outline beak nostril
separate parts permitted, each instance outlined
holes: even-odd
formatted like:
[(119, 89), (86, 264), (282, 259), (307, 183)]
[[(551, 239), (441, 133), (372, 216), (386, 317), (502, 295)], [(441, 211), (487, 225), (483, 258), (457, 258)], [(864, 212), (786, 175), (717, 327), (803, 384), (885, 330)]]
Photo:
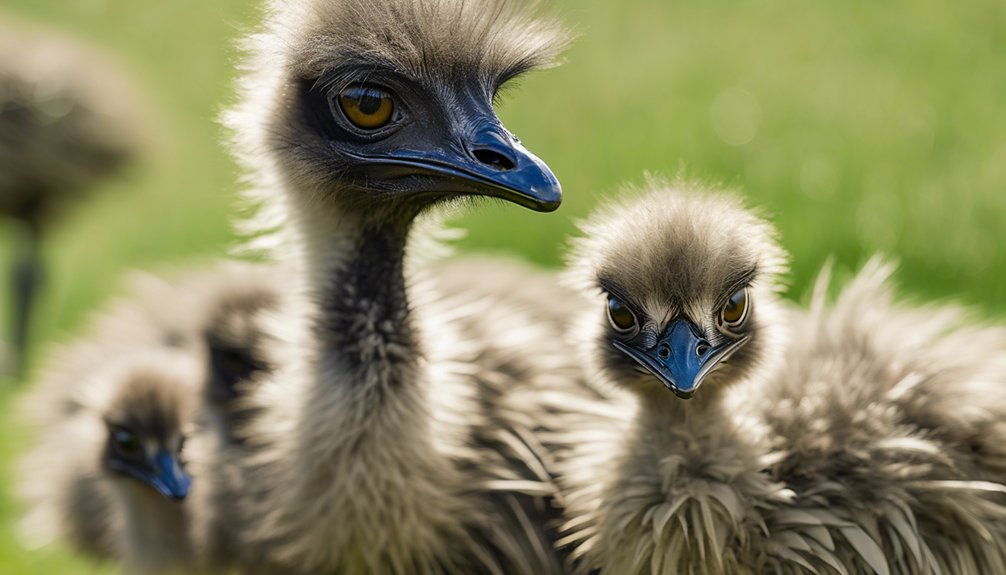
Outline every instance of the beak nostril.
[(657, 350), (657, 354), (660, 359), (665, 360), (669, 358), (671, 354), (670, 348), (666, 345), (661, 345)]
[(705, 342), (700, 342), (695, 349), (697, 356), (701, 357), (707, 353), (710, 348), (709, 344)]
[(490, 149), (477, 149), (472, 151), (472, 155), (480, 162), (502, 171), (507, 171), (515, 168), (515, 161), (505, 155)]

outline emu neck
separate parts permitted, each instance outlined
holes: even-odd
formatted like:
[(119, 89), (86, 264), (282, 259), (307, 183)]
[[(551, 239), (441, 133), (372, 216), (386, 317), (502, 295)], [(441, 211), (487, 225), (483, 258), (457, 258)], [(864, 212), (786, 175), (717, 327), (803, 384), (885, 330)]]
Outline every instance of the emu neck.
[(312, 334), (318, 345), (320, 367), (336, 377), (326, 377), (332, 384), (356, 387), (390, 388), (406, 384), (403, 380), (412, 376), (419, 352), (409, 308), (403, 268), (406, 242), (411, 220), (398, 222), (363, 222), (357, 225), (343, 227), (333, 240), (321, 248), (322, 267), (311, 266), (315, 270), (312, 289), (317, 305)]
[[(456, 492), (459, 481), (445, 453), (440, 450), (428, 397), (429, 375), (425, 369), (419, 335), (409, 307), (403, 261), (410, 219), (384, 223), (307, 214), (303, 222), (305, 266), (309, 301), (302, 365), (306, 381), (289, 420), (296, 433), (296, 448), (276, 453), (284, 474), (289, 477), (290, 490), (274, 493), (279, 517), (275, 531), (283, 533), (285, 553), (303, 558), (304, 571), (332, 573), (403, 572), (402, 565), (416, 565), (445, 553), (443, 546), (463, 533), (456, 526), (464, 515)], [(416, 573), (436, 572), (432, 569), (417, 568)]]
[(188, 537), (188, 522), (185, 504), (168, 501), (149, 487), (129, 478), (116, 478), (120, 484), (119, 495), (123, 520), (122, 541), (124, 571), (128, 574), (174, 572), (188, 563), (190, 559), (190, 549)]
[(636, 414), (634, 437), (638, 443), (634, 446), (628, 446), (628, 450), (635, 453), (629, 456), (658, 460), (667, 450), (693, 453), (700, 458), (702, 452), (710, 452), (719, 447), (724, 439), (733, 435), (735, 429), (734, 420), (726, 404), (724, 390), (715, 385), (701, 390), (691, 399), (682, 399), (667, 390), (659, 389), (652, 393), (642, 395), (639, 399), (639, 409)]
[[(408, 301), (404, 265), (406, 244), (413, 217), (409, 214), (385, 217), (319, 211), (305, 214), (305, 268), (311, 305), (305, 344), (313, 350), (307, 368), (312, 374), (303, 416), (316, 421), (306, 422), (302, 429), (313, 428), (312, 434), (328, 434), (327, 443), (334, 434), (349, 442), (360, 440), (368, 444), (370, 438), (414, 434), (424, 438), (427, 425), (424, 379), (421, 367), (422, 350)], [(386, 417), (392, 411), (396, 417)]]
[(671, 392), (661, 389), (640, 396), (637, 421), (645, 429), (665, 430), (674, 434), (703, 435), (711, 427), (729, 426), (730, 418), (725, 415), (724, 394), (720, 386), (710, 386), (699, 391), (693, 398), (685, 400), (677, 397)]

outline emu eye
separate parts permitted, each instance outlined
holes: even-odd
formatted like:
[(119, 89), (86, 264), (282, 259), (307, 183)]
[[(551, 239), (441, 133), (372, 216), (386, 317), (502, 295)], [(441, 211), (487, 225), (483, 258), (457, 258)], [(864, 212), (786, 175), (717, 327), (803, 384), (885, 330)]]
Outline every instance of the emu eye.
[(607, 302), (607, 313), (609, 321), (614, 330), (621, 334), (627, 334), (635, 330), (637, 326), (637, 319), (631, 310), (624, 304), (614, 296), (609, 295)]
[(394, 110), (394, 102), (392, 96), (387, 92), (378, 88), (362, 86), (350, 86), (340, 93), (337, 98), (339, 107), (348, 120), (357, 127), (364, 130), (373, 130), (383, 127), (391, 121)]
[(749, 303), (748, 288), (746, 287), (735, 292), (720, 311), (719, 316), (719, 324), (720, 330), (728, 333), (732, 333), (737, 329), (743, 327), (748, 318), (750, 308)]
[(139, 454), (141, 450), (141, 446), (139, 441), (135, 434), (125, 429), (119, 429), (114, 432), (112, 436), (113, 446), (119, 454), (128, 457), (133, 457)]

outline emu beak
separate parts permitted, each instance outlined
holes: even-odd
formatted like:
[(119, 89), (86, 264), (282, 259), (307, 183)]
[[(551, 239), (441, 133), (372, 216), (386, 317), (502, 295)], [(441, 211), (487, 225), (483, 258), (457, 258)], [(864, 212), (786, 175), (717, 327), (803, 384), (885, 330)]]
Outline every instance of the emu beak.
[(738, 349), (749, 341), (750, 336), (745, 336), (713, 348), (703, 337), (700, 329), (691, 322), (683, 319), (677, 319), (667, 326), (656, 345), (649, 349), (643, 350), (617, 340), (612, 341), (613, 346), (630, 357), (651, 373), (669, 389), (682, 399), (691, 399), (710, 373)]
[(183, 501), (187, 496), (192, 483), (189, 476), (183, 469), (178, 459), (166, 450), (160, 449), (154, 457), (152, 467), (154, 472), (147, 472), (141, 478), (162, 495), (174, 501)]
[[(487, 122), (471, 135), (446, 146), (427, 149), (401, 149), (391, 150), (382, 155), (363, 158), (372, 172), (379, 169), (381, 179), (403, 181), (403, 186), (416, 193), (471, 195), (480, 195), (499, 198), (539, 212), (551, 212), (559, 207), (562, 197), (561, 187), (556, 177), (544, 162), (528, 150), (497, 122)], [(418, 186), (404, 183), (414, 177), (424, 181)]]

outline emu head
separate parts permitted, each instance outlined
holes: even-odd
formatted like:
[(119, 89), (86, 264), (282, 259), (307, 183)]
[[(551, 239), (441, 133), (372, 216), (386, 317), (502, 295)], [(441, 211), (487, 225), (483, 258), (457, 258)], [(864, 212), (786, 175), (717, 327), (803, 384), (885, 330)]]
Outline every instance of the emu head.
[(336, 204), (340, 210), (381, 217), (398, 212), (413, 213), (434, 202), (453, 197), (477, 195), (501, 198), (541, 212), (558, 208), (562, 189), (550, 169), (505, 128), (492, 107), (501, 86), (526, 71), (552, 62), (568, 38), (554, 22), (536, 17), (531, 7), (506, 0), (475, 2), (459, 0), (315, 0), (276, 2), (267, 33), (253, 39), (258, 58), (245, 81), (246, 101), (230, 124), (251, 137), (288, 183), (293, 203), (311, 210)]
[(664, 388), (687, 400), (697, 393), (702, 385), (721, 387), (714, 382), (734, 382), (778, 346), (775, 338), (777, 277), (785, 268), (785, 255), (775, 240), (775, 231), (770, 225), (742, 207), (741, 201), (731, 195), (713, 195), (681, 185), (651, 183), (642, 198), (609, 204), (581, 227), (586, 236), (576, 241), (571, 275), (582, 288), (598, 295), (598, 309), (588, 327), (591, 362), (609, 379), (645, 394)]
[(102, 463), (105, 469), (126, 481), (142, 483), (170, 500), (181, 501), (187, 497), (191, 484), (190, 478), (184, 469), (182, 454), (184, 439), (184, 425), (192, 410), (191, 397), (198, 373), (195, 369), (190, 373), (173, 360), (148, 357), (117, 368), (104, 376), (114, 379), (115, 390), (102, 414), (108, 432), (106, 445), (102, 455)]

